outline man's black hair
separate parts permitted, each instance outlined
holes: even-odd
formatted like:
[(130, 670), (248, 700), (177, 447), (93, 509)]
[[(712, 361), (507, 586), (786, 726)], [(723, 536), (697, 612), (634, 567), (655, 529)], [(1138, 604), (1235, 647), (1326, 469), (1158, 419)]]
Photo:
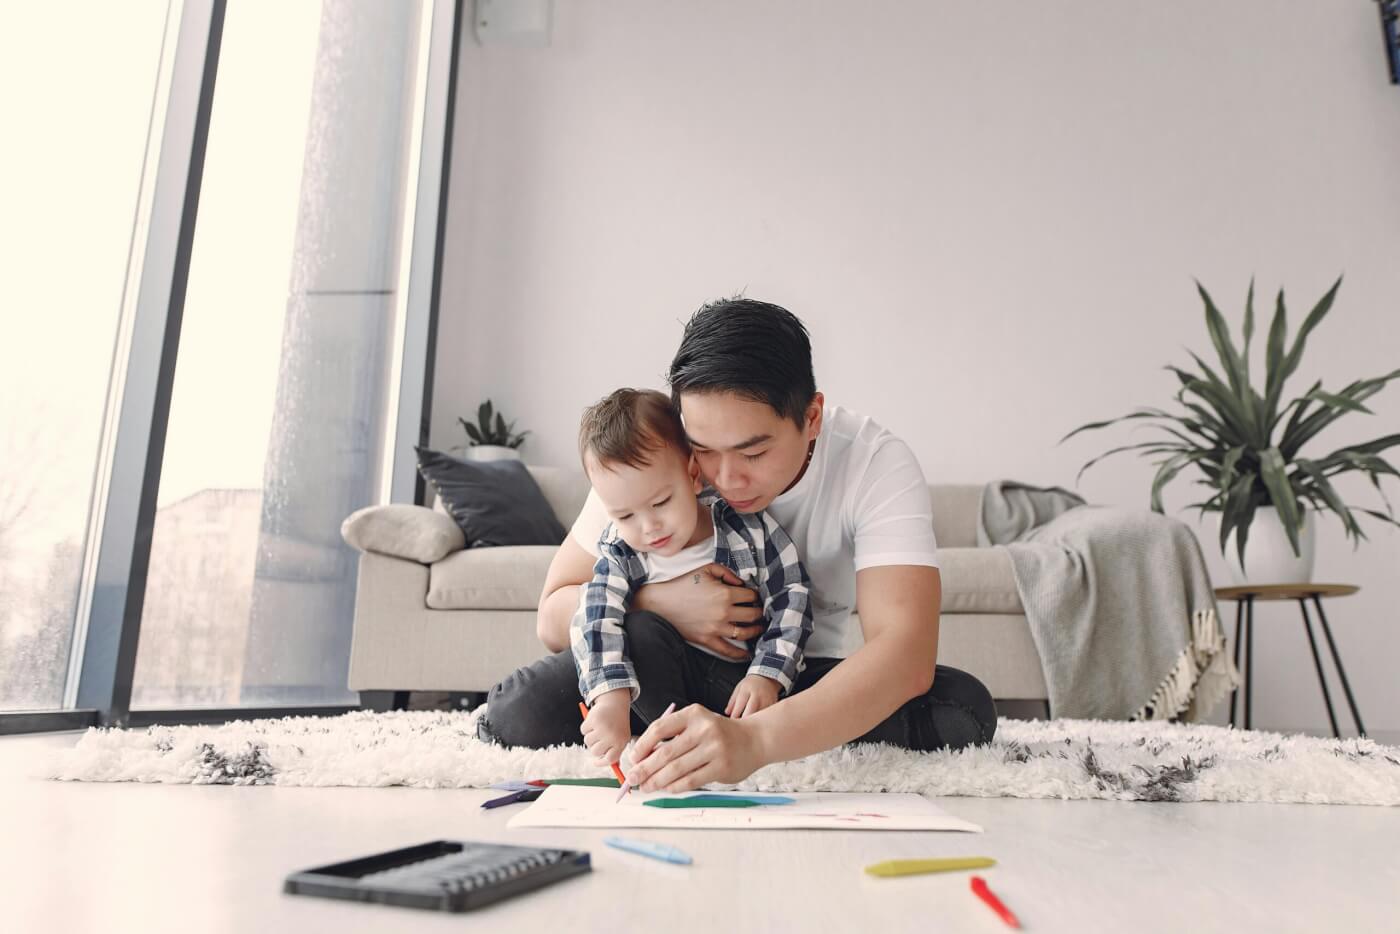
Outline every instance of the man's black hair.
[(680, 345), (672, 361), (668, 376), (673, 401), (678, 408), (683, 392), (728, 392), (769, 405), (775, 412), (805, 428), (806, 410), (816, 391), (808, 330), (796, 316), (779, 305), (738, 297), (707, 303), (694, 313), (687, 324)]

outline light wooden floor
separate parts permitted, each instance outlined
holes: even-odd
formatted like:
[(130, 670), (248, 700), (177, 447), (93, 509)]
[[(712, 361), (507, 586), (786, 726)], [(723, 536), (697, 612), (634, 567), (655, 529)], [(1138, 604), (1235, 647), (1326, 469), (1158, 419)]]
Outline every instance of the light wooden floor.
[[(1396, 931), (1400, 919), (1400, 809), (1295, 805), (1156, 804), (953, 798), (941, 802), (950, 812), (985, 825), (985, 834), (830, 832), (628, 831), (630, 835), (673, 842), (695, 856), (695, 866), (677, 867), (614, 851), (600, 844), (604, 831), (506, 831), (509, 808), (482, 813), (478, 806), (491, 792), (466, 790), (228, 787), (55, 783), (31, 777), (36, 758), (55, 746), (76, 742), (76, 734), (0, 738), (0, 930), (13, 934), (78, 932), (493, 931), (633, 932), (726, 934), (740, 931), (903, 932), (1008, 930), (968, 892), (968, 874), (883, 880), (864, 876), (862, 866), (893, 857), (988, 854), (1001, 862), (984, 875), (1031, 932)], [(593, 852), (595, 872), (474, 914), (457, 916), (282, 895), (280, 882), (291, 871), (441, 837), (570, 846)]]

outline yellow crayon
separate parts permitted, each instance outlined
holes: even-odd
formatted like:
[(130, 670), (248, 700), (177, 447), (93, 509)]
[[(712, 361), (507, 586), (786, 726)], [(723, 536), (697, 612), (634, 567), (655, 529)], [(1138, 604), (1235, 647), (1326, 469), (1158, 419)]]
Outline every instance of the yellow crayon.
[(898, 860), (887, 861), (867, 866), (865, 872), (876, 876), (889, 877), (914, 874), (986, 868), (996, 865), (994, 859), (983, 857)]

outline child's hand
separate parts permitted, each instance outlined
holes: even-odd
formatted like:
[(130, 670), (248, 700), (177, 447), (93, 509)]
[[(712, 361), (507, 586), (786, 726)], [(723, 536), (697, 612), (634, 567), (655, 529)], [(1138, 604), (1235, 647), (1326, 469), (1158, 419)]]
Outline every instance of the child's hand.
[(725, 709), (725, 714), (733, 718), (741, 718), (759, 711), (776, 703), (780, 687), (778, 682), (760, 675), (747, 675), (736, 687)]
[(630, 689), (622, 688), (602, 695), (597, 698), (580, 728), (585, 746), (602, 762), (609, 765), (618, 762), (631, 737), (630, 722)]

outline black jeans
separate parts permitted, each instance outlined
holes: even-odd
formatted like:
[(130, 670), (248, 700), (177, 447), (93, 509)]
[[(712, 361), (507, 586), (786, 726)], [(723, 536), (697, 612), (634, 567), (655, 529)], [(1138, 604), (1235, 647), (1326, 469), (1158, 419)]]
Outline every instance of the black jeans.
[[(690, 646), (666, 620), (651, 612), (635, 611), (626, 615), (624, 626), (628, 653), (642, 690), (631, 707), (632, 731), (637, 736), (673, 702), (680, 708), (696, 702), (721, 715), (734, 688), (747, 673), (748, 662), (728, 662)], [(578, 678), (572, 654), (566, 651), (543, 658), (513, 673), (489, 691), (487, 714), (479, 722), (478, 732), (482, 739), (507, 745), (536, 748), (581, 742)], [(955, 749), (989, 742), (995, 734), (997, 715), (990, 693), (973, 675), (939, 664), (931, 689), (903, 704), (900, 709), (854, 742), (880, 742), (915, 750)], [(835, 667), (842, 659), (808, 657), (793, 692), (809, 688)]]

